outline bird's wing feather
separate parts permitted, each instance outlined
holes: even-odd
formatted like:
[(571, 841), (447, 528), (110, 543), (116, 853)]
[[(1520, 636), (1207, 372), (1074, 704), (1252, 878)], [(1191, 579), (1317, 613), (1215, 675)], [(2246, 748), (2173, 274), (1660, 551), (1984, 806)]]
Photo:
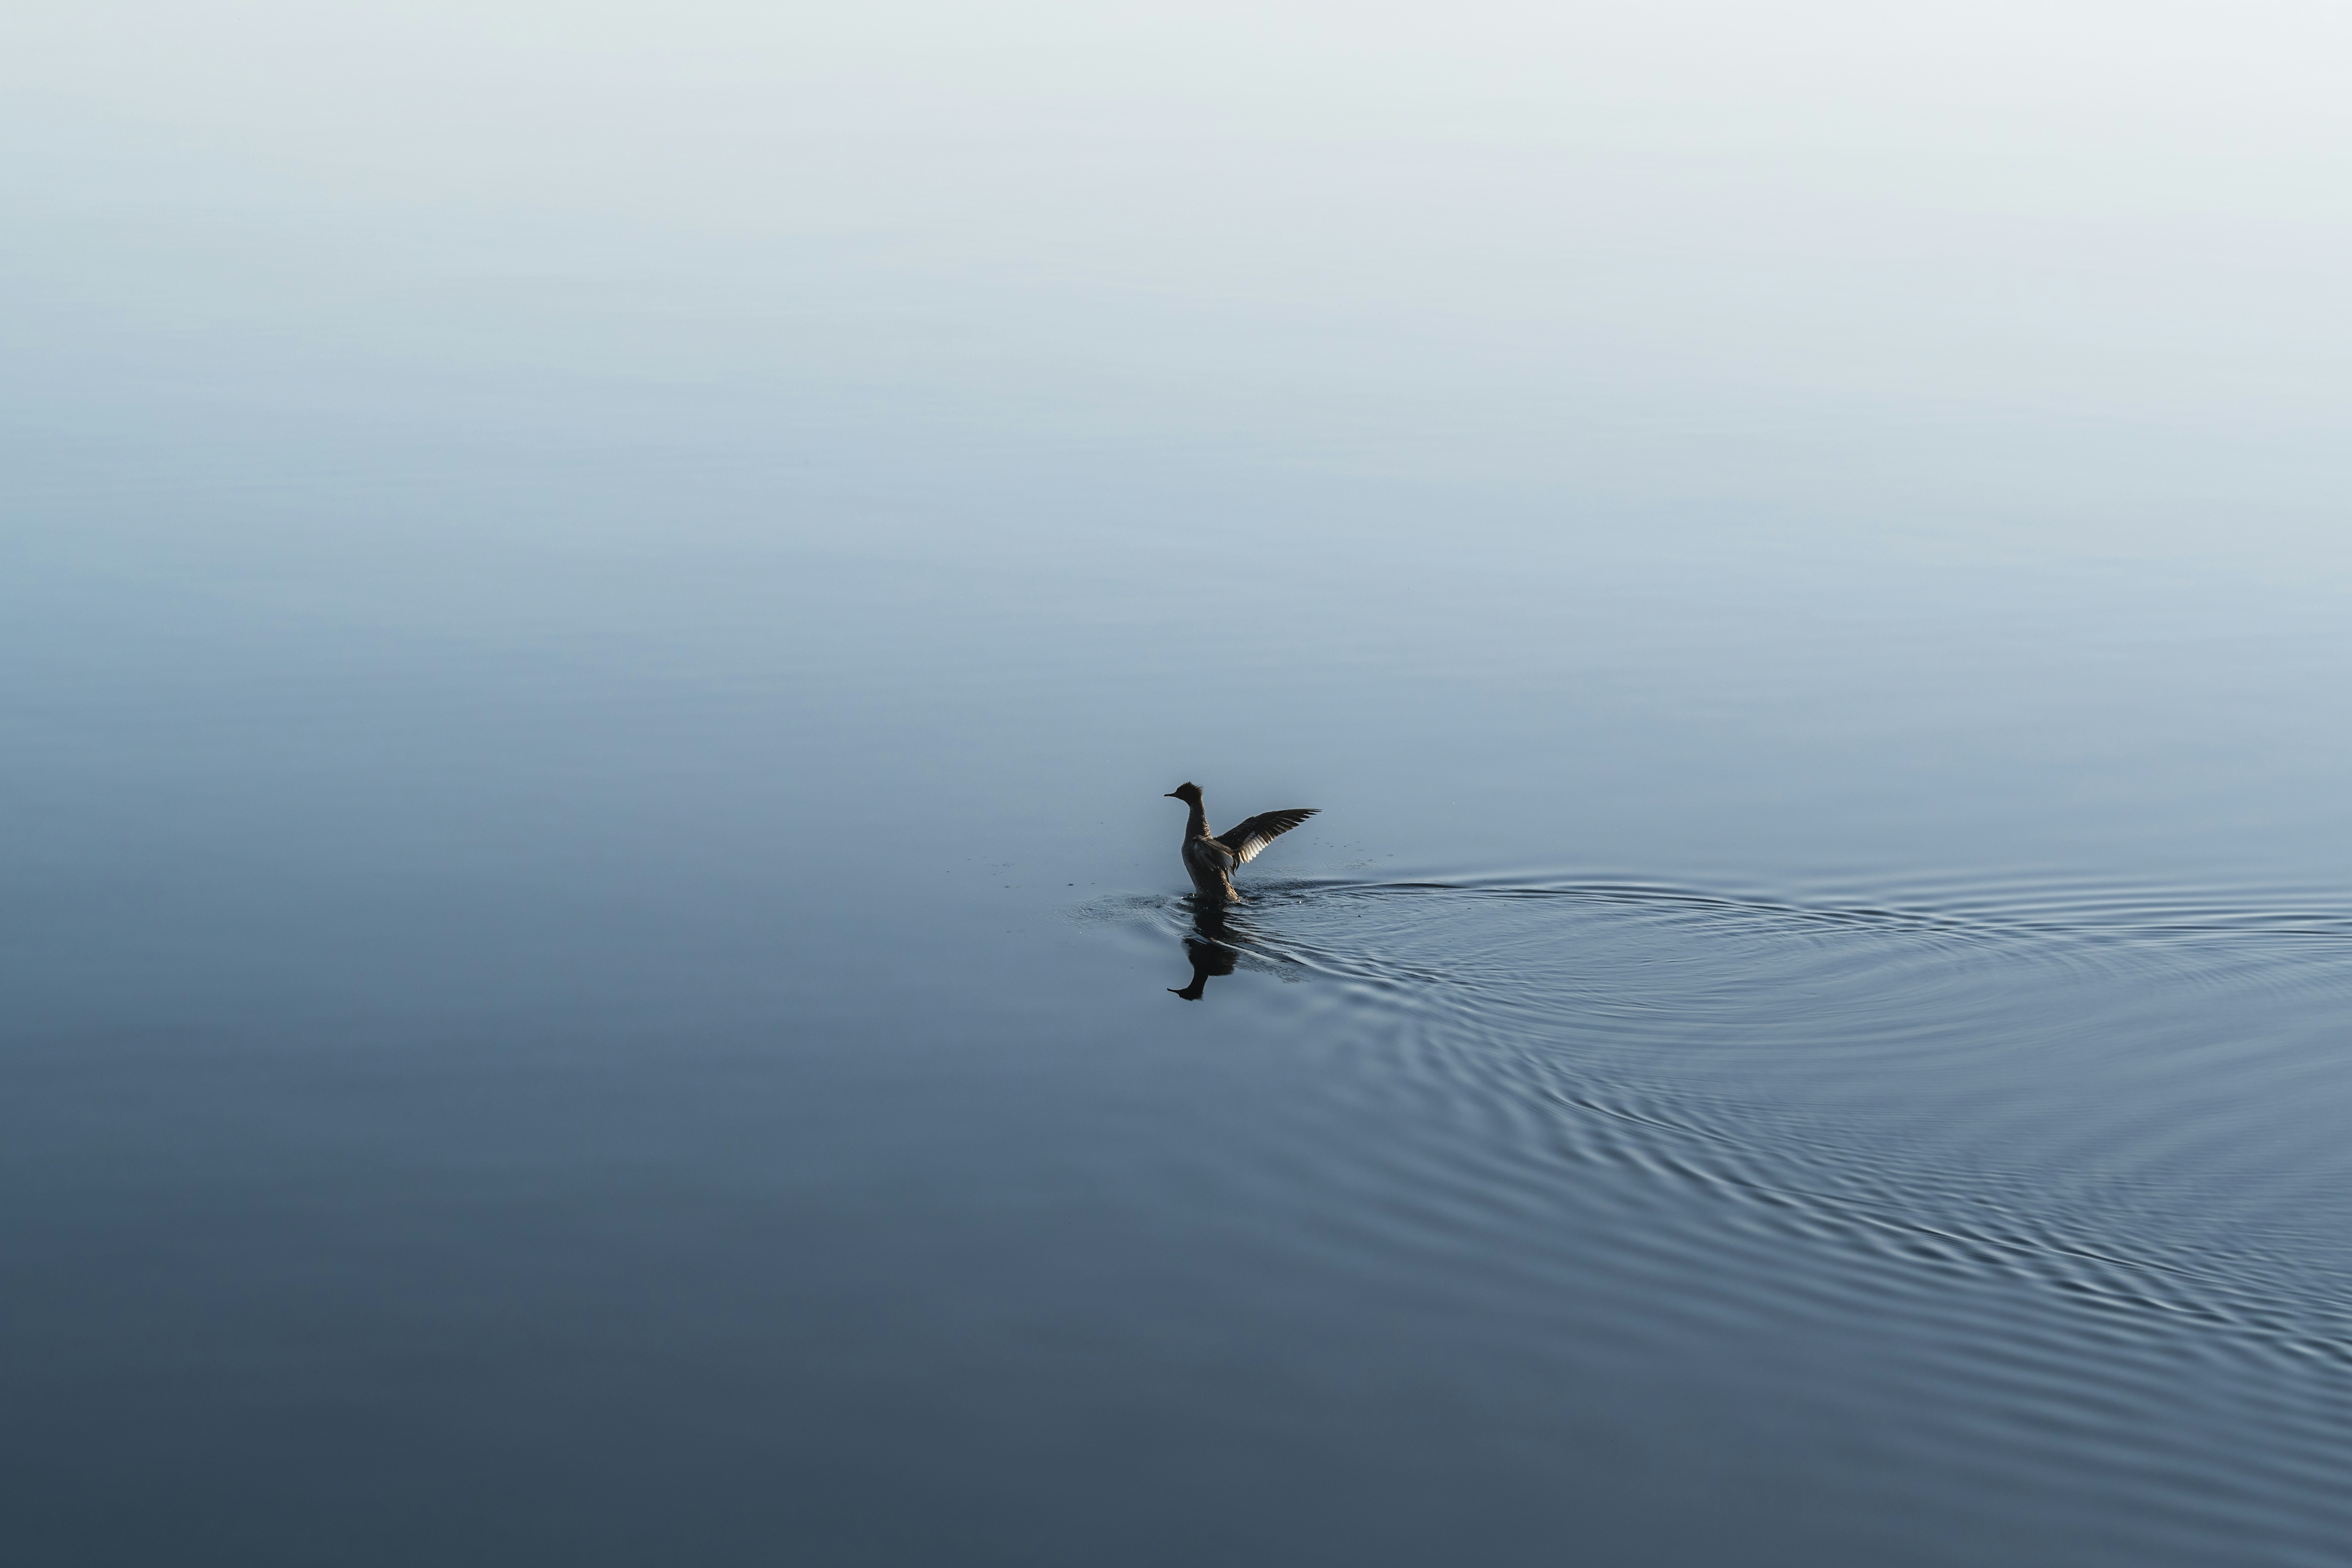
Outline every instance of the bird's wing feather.
[(1245, 863), (1253, 858), (1276, 837), (1297, 826), (1317, 813), (1318, 808), (1286, 808), (1254, 816), (1216, 837), (1215, 840), (1233, 854), (1237, 863)]
[(1228, 871), (1238, 862), (1228, 847), (1213, 837), (1204, 840), (1192, 840), (1185, 847), (1188, 860), (1196, 855), (1211, 866)]

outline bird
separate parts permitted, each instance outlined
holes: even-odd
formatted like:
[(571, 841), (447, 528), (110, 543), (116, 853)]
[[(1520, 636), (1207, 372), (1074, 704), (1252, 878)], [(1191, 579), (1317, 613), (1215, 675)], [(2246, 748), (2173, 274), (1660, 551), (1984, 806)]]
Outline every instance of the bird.
[(1233, 869), (1253, 858), (1275, 838), (1317, 814), (1318, 808), (1286, 808), (1253, 816), (1221, 835), (1213, 835), (1207, 826), (1202, 792), (1196, 784), (1187, 781), (1165, 796), (1181, 800), (1188, 805), (1188, 818), (1181, 847), (1181, 859), (1200, 898), (1223, 904), (1241, 901), (1230, 880)]

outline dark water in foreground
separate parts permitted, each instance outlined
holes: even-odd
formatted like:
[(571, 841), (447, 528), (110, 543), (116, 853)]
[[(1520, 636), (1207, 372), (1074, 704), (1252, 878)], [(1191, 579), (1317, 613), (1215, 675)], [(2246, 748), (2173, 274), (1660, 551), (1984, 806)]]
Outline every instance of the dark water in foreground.
[[(2342, 740), (2316, 723), (2342, 665), (2331, 586), (2183, 552), (1918, 560), (1838, 530), (1543, 529), (1505, 514), (1433, 542), (1409, 525), (1301, 523), (1314, 497), (1276, 496), (1220, 533), (1040, 521), (1028, 532), (845, 522), (874, 503), (782, 490), (793, 526), (632, 533), (623, 522), (333, 541), (245, 520), (196, 544), (139, 523), (147, 500), (60, 486), (48, 504), (87, 525), (20, 551), (12, 606), (0, 1212), (10, 1555), (18, 1562), (1630, 1563), (2338, 1563), (2351, 1531), (2352, 861)], [(1174, 783), (1204, 781), (1213, 821), (1293, 802), (1324, 809), (1248, 870), (1244, 910), (1204, 921), (1181, 895)]]

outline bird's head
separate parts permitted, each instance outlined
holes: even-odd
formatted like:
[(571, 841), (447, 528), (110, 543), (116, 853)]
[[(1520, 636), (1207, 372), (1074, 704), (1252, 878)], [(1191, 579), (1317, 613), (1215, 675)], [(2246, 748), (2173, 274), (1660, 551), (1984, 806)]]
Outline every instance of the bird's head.
[(1198, 805), (1202, 798), (1202, 793), (1197, 785), (1190, 782), (1186, 782), (1171, 792), (1168, 792), (1167, 798), (1175, 798), (1185, 802), (1189, 805)]

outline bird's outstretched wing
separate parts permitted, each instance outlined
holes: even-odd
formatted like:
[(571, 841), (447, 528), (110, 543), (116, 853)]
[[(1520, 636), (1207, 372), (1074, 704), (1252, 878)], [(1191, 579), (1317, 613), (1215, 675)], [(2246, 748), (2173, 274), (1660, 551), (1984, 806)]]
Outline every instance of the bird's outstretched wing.
[(1215, 840), (1233, 854), (1237, 864), (1250, 861), (1274, 838), (1297, 826), (1317, 813), (1318, 808), (1287, 808), (1258, 814), (1215, 837)]

